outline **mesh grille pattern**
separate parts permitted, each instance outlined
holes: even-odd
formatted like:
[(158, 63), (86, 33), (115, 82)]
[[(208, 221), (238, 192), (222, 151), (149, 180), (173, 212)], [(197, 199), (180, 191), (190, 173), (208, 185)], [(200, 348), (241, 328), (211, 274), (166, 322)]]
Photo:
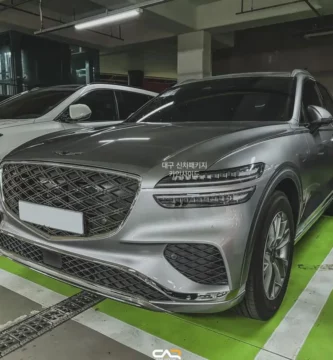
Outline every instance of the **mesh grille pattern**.
[(212, 245), (202, 244), (169, 244), (166, 248), (164, 254), (165, 257), (170, 264), (182, 274), (194, 282), (207, 285), (227, 285), (228, 283), (226, 269), (221, 255), (218, 249)]
[(36, 263), (43, 263), (43, 254), (41, 248), (31, 244), (24, 242), (16, 240), (16, 239), (1, 233), (0, 234), (0, 249), (4, 249), (16, 254), (22, 257), (30, 260)]
[[(57, 253), (53, 253), (57, 256), (61, 256), (61, 268), (54, 268), (59, 272), (105, 287), (112, 290), (120, 291), (129, 295), (138, 295), (148, 300), (161, 301), (170, 299), (153, 288), (137, 277), (116, 268), (80, 259), (75, 257)], [(27, 243), (2, 233), (0, 233), (0, 249), (16, 254), (23, 258), (36, 263), (44, 264), (44, 250), (38, 246)], [(53, 267), (48, 263), (44, 265), (49, 268)]]
[(93, 236), (107, 233), (118, 229), (126, 218), (134, 201), (139, 188), (139, 181), (133, 178), (116, 174), (106, 173), (96, 171), (50, 165), (12, 163), (3, 165), (3, 190), (5, 203), (15, 216), (19, 216), (19, 200), (52, 207), (80, 212), (84, 213), (85, 225), (85, 235), (79, 235), (64, 231), (53, 229), (48, 227), (31, 224), (30, 225), (50, 236)]

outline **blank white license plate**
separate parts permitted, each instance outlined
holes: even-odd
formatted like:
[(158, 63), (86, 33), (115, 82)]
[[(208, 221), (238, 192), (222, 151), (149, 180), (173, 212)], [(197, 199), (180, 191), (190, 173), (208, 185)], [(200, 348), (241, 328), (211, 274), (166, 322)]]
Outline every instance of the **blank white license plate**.
[(66, 231), (81, 235), (84, 234), (84, 226), (83, 213), (69, 210), (59, 209), (47, 206), (35, 204), (23, 201), (19, 201), (19, 216), (21, 220), (35, 224), (50, 227), (54, 229)]

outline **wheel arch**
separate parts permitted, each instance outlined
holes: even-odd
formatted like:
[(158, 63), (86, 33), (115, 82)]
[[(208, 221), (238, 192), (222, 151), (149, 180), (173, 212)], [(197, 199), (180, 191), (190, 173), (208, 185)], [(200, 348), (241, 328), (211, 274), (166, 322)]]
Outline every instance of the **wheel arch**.
[(300, 175), (298, 170), (294, 165), (289, 163), (283, 165), (276, 169), (276, 170), (267, 184), (259, 201), (251, 226), (246, 248), (243, 260), (241, 276), (241, 286), (245, 285), (248, 277), (252, 256), (255, 244), (256, 234), (259, 227), (261, 217), (264, 215), (263, 209), (266, 202), (273, 193), (277, 190), (279, 190), (285, 193), (291, 205), (294, 217), (295, 233), (298, 224), (301, 210), (302, 198), (302, 184)]

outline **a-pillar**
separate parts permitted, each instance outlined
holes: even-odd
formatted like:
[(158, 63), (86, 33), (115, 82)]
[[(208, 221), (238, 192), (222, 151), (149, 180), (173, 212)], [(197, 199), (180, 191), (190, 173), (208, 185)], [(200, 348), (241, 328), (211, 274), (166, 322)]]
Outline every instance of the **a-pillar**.
[(184, 34), (178, 36), (178, 81), (181, 82), (188, 79), (200, 79), (212, 75), (212, 55), (211, 36), (209, 32), (202, 31), (195, 32)]

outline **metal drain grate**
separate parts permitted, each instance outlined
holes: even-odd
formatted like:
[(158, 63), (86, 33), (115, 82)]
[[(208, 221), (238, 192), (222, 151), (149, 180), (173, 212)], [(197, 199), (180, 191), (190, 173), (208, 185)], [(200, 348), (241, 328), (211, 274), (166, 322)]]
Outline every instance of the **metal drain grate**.
[(0, 358), (5, 356), (44, 334), (74, 317), (95, 305), (104, 300), (104, 297), (88, 292), (82, 292), (53, 306), (43, 310), (37, 314), (27, 318), (21, 322), (14, 325), (0, 332)]

